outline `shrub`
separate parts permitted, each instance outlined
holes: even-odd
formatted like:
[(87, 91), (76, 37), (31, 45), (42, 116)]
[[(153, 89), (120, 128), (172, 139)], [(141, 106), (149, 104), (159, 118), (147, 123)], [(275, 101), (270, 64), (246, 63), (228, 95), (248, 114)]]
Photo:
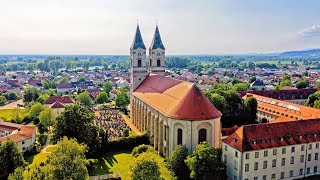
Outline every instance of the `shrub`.
[(126, 129), (123, 129), (122, 134), (123, 137), (128, 137), (130, 132), (128, 128), (124, 128)]
[(148, 134), (144, 133), (146, 134), (140, 135), (131, 136), (127, 137), (123, 137), (116, 140), (110, 141), (103, 145), (105, 150), (125, 150), (132, 149), (132, 147), (134, 147), (138, 146), (142, 144), (150, 144), (150, 143), (149, 139)]
[(139, 146), (134, 148), (132, 151), (131, 155), (135, 157), (138, 157), (141, 153), (151, 151), (154, 149), (152, 147), (148, 145), (142, 144), (143, 145), (139, 145)]
[(185, 180), (190, 179), (190, 171), (185, 161), (188, 155), (188, 150), (186, 146), (178, 145), (170, 155), (167, 160), (167, 161), (166, 165), (169, 170), (171, 170), (173, 176), (178, 180)]
[(161, 179), (160, 174), (160, 169), (158, 164), (155, 160), (152, 153), (142, 153), (136, 160), (131, 167), (131, 179), (134, 180), (141, 180), (145, 179), (152, 180), (159, 180)]

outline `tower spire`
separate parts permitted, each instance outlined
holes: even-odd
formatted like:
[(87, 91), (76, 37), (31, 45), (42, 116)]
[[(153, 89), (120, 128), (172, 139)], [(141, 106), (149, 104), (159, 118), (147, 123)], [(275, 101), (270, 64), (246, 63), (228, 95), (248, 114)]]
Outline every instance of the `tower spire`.
[(146, 49), (146, 48), (143, 41), (140, 30), (138, 22), (138, 18), (137, 20), (137, 26), (133, 42), (130, 49), (137, 49), (139, 48)]
[(160, 34), (158, 27), (158, 19), (156, 22), (156, 27), (152, 42), (149, 49), (150, 50), (159, 48), (165, 50), (165, 48), (162, 42)]

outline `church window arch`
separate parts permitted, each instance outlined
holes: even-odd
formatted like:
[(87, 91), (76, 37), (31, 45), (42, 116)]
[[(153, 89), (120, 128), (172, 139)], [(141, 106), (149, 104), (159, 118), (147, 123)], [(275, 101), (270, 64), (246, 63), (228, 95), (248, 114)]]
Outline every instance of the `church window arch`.
[(141, 57), (141, 53), (139, 51), (138, 56)]
[(157, 56), (160, 56), (160, 53), (158, 51)]
[(207, 130), (204, 128), (203, 128), (199, 130), (198, 133), (198, 143), (200, 144), (202, 142), (207, 141)]
[(157, 67), (160, 67), (161, 66), (161, 62), (159, 58), (157, 61)]
[(177, 145), (182, 145), (183, 132), (181, 128), (178, 128), (177, 131)]
[(152, 66), (152, 61), (151, 58), (149, 64), (150, 62), (150, 66)]
[(137, 64), (138, 62), (138, 67), (142, 67), (142, 63), (141, 59), (138, 59)]

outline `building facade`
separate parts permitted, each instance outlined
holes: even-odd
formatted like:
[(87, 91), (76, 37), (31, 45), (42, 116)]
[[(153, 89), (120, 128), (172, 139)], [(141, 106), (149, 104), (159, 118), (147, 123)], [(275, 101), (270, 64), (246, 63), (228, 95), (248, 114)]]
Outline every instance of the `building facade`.
[(203, 141), (207, 141), (211, 146), (220, 147), (221, 131), (221, 127), (220, 120), (221, 114), (202, 93), (201, 90), (192, 83), (171, 78), (165, 77), (165, 48), (162, 42), (158, 27), (156, 28), (152, 42), (149, 51), (149, 67), (147, 67), (146, 58), (146, 49), (143, 42), (139, 26), (137, 26), (135, 36), (130, 50), (131, 68), (131, 85), (130, 108), (132, 121), (140, 131), (149, 133), (151, 143), (154, 147), (161, 155), (168, 156), (178, 144), (186, 145), (190, 152), (195, 149), (196, 145)]
[(222, 141), (222, 160), (227, 164), (227, 174), (229, 179), (238, 180), (252, 180), (289, 179), (296, 179), (314, 175), (320, 174), (320, 163), (319, 156), (320, 150), (319, 146), (320, 142), (320, 119), (313, 119), (309, 120), (302, 120), (287, 122), (242, 126), (235, 132)]

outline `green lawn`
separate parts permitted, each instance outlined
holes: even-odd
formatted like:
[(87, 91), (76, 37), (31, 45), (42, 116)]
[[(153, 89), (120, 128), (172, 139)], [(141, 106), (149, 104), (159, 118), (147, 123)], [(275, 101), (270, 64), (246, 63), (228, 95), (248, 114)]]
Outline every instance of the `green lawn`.
[[(134, 162), (135, 158), (131, 155), (131, 151), (125, 151), (127, 152), (109, 153), (100, 158), (97, 163), (93, 168), (89, 168), (89, 172), (90, 176), (101, 175), (103, 175), (111, 173), (118, 173), (120, 174), (122, 179), (125, 180), (129, 180), (130, 178), (130, 165)], [(165, 166), (164, 160), (161, 156), (157, 156), (156, 160), (158, 163), (160, 167), (161, 177), (162, 177), (167, 180), (168, 179), (172, 179), (172, 178), (169, 171)]]
[(47, 148), (47, 152), (45, 153), (42, 152), (42, 151), (39, 153), (38, 154), (29, 156), (24, 159), (29, 163), (27, 164), (32, 165), (36, 164), (38, 165), (42, 162), (45, 162), (50, 154), (50, 153), (54, 147), (55, 146), (51, 146)]
[(10, 121), (14, 116), (15, 118), (15, 116), (17, 113), (22, 120), (24, 117), (28, 115), (28, 114), (27, 110), (23, 109), (0, 109), (0, 119), (4, 119), (6, 121)]

